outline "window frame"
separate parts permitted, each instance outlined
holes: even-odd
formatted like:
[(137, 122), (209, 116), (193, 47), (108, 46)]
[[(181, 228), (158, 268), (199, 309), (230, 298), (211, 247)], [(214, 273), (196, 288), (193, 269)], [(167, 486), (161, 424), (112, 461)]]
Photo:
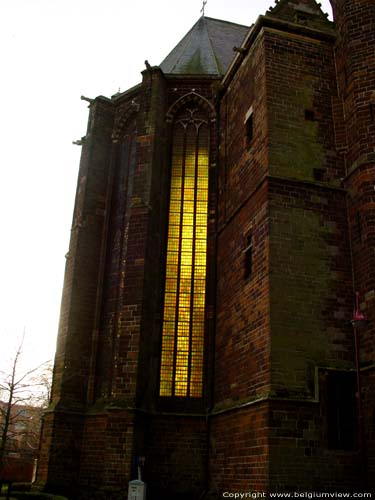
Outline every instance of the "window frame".
[[(158, 378), (158, 403), (165, 409), (181, 410), (186, 408), (199, 410), (202, 407), (206, 398), (206, 383), (208, 331), (207, 320), (207, 312), (209, 293), (209, 269), (208, 256), (210, 200), (211, 184), (211, 180), (210, 169), (212, 165), (212, 121), (206, 109), (195, 102), (190, 102), (179, 109), (174, 118), (171, 124), (171, 145), (169, 153), (170, 162), (168, 178), (170, 183), (168, 191), (169, 195), (166, 219), (166, 227), (164, 273), (164, 288), (162, 296), (162, 306), (160, 348)], [(168, 235), (170, 223), (171, 189), (173, 161), (176, 127), (183, 117), (188, 111), (197, 113), (201, 121), (204, 114), (204, 126), (207, 127), (207, 136), (205, 142), (207, 158), (207, 190), (206, 209), (205, 213), (206, 217), (205, 258), (205, 283), (204, 287), (205, 293), (205, 302), (203, 320), (203, 345), (202, 378), (202, 389), (200, 397), (196, 397), (189, 394), (182, 396), (176, 394), (174, 380), (171, 395), (161, 395), (161, 378), (163, 347), (164, 312), (165, 300), (165, 288), (167, 281)], [(195, 191), (194, 200), (194, 220), (197, 215), (197, 195)], [(194, 154), (197, 155), (199, 149), (197, 141), (195, 144)], [(198, 176), (196, 171), (195, 176), (195, 185), (194, 190), (196, 190)], [(191, 331), (192, 327), (190, 323), (189, 341), (191, 342)], [(175, 333), (175, 343), (178, 339), (176, 326)], [(189, 376), (188, 387), (191, 382), (191, 370)], [(195, 163), (195, 169), (197, 169), (197, 157)], [(195, 245), (196, 239), (195, 237), (192, 244)], [(173, 378), (177, 374), (173, 371)], [(181, 212), (181, 221), (183, 216), (183, 212)], [(191, 302), (190, 306), (192, 311), (193, 307)], [(186, 129), (184, 135), (186, 141)], [(181, 196), (181, 204), (184, 202)], [(191, 350), (189, 350), (189, 356), (191, 356)], [(195, 139), (198, 140), (198, 133)], [(176, 348), (174, 355), (176, 357)], [(174, 358), (174, 367), (176, 362)], [(185, 157), (183, 161), (187, 161)]]

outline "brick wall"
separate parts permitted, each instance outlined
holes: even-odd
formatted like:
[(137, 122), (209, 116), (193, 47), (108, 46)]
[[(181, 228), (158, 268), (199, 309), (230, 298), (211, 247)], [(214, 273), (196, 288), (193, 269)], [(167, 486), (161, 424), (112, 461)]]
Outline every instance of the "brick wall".
[[(374, 171), (374, 13), (372, 0), (332, 0), (338, 27), (337, 41), (329, 24), (317, 12), (311, 30), (308, 24), (295, 25), (298, 3), (309, 9), (308, 0), (274, 7), (282, 19), (261, 18), (252, 32), (248, 49), (238, 55), (239, 66), (223, 90), (214, 78), (165, 78), (157, 67), (144, 71), (142, 85), (111, 102), (100, 97), (92, 104), (87, 139), (83, 147), (71, 241), (67, 263), (51, 410), (44, 419), (38, 482), (63, 491), (68, 483), (84, 486), (91, 497), (114, 498), (125, 493), (128, 481), (136, 476), (135, 455), (145, 456), (144, 478), (149, 485), (150, 498), (197, 499), (206, 489), (219, 496), (225, 491), (293, 491), (318, 490), (347, 491), (358, 487), (360, 453), (328, 450), (324, 369), (354, 369), (353, 331), (349, 322), (353, 307), (352, 258), (354, 265), (354, 289), (361, 292), (361, 308), (374, 323), (359, 332), (366, 452), (372, 456), (375, 448), (373, 379), (375, 274), (374, 247), (375, 224)], [(203, 102), (212, 125), (209, 211), (206, 394), (190, 417), (188, 405), (164, 407), (157, 399), (166, 240), (170, 143), (174, 111), (186, 100), (196, 100), (198, 94), (208, 101)], [(113, 145), (130, 119), (137, 123), (137, 156), (132, 197), (126, 209), (127, 227), (121, 227), (124, 197), (120, 178), (113, 174)], [(220, 113), (217, 117), (212, 104), (220, 95)], [(372, 478), (375, 464), (370, 455), (366, 461)], [(119, 252), (118, 241), (126, 242)], [(252, 134), (248, 120), (252, 113)]]
[(95, 327), (99, 275), (102, 264), (102, 242), (108, 183), (109, 157), (111, 142), (110, 138), (113, 124), (113, 109), (109, 102), (98, 99), (91, 105), (90, 116), (87, 134), (83, 147), (78, 179), (71, 238), (66, 267), (57, 348), (54, 370), (54, 379), (52, 391), (53, 402), (64, 405), (81, 407), (85, 404), (90, 373), (90, 362), (93, 331)]
[(71, 494), (77, 492), (83, 430), (83, 416), (76, 413), (55, 411), (46, 413), (43, 422), (37, 476), (37, 485), (44, 488), (49, 491)]
[(222, 494), (227, 491), (234, 493), (238, 492), (268, 492), (269, 470), (268, 403), (260, 403), (244, 408), (240, 408), (211, 417), (210, 452), (210, 489), (216, 498), (222, 498)]
[(374, 87), (374, 70), (375, 22), (374, 5), (372, 0), (332, 0), (333, 12), (338, 28), (338, 37), (336, 47), (337, 63), (339, 82), (339, 92), (344, 105), (348, 147), (347, 156), (347, 165), (349, 169), (354, 162), (358, 162), (365, 155), (373, 153), (375, 133), (374, 115), (372, 109), (374, 105), (375, 94)]
[[(285, 402), (272, 400), (270, 418), (270, 488), (275, 491), (354, 491), (360, 486), (360, 459), (358, 451), (344, 452), (328, 449), (327, 434), (327, 408), (323, 395), (325, 390), (324, 379), (318, 392), (316, 376), (321, 367), (354, 368), (353, 332), (349, 323), (353, 301), (350, 246), (346, 206), (346, 192), (341, 182), (345, 174), (342, 156), (335, 149), (335, 129), (333, 107), (338, 99), (336, 85), (333, 45), (334, 38), (327, 35), (278, 33), (268, 30), (265, 35), (267, 59), (266, 73), (269, 121), (269, 156), (271, 177), (269, 181), (270, 241), (270, 289), (272, 394), (284, 398)], [(293, 403), (293, 397), (301, 401)], [(303, 404), (304, 399), (312, 402)]]
[[(215, 406), (225, 406), (234, 401), (246, 401), (268, 392), (270, 386), (270, 371), (269, 358), (270, 354), (269, 331), (269, 302), (268, 269), (269, 262), (268, 247), (268, 215), (266, 199), (267, 195), (267, 184), (262, 186), (237, 214), (221, 233), (218, 240), (218, 287), (215, 353)], [(246, 245), (246, 235), (251, 232), (254, 248), (252, 258), (252, 275), (245, 278), (245, 262), (246, 256), (243, 252)]]
[(67, 484), (76, 484), (82, 428), (82, 412), (85, 408), (91, 374), (92, 360), (93, 334), (96, 328), (98, 289), (103, 259), (102, 246), (108, 182), (110, 139), (113, 123), (113, 108), (108, 100), (98, 98), (91, 106), (87, 135), (84, 142), (78, 179), (71, 238), (65, 273), (57, 349), (55, 361), (51, 409), (56, 413), (48, 413), (45, 418), (41, 443), (38, 482), (44, 482), (51, 488), (65, 489)]
[(205, 418), (182, 416), (149, 416), (144, 420), (145, 462), (145, 480), (148, 485), (151, 499), (163, 498), (173, 500), (181, 499), (190, 500), (198, 500), (207, 487), (207, 422)]
[[(342, 163), (338, 162), (334, 146), (334, 127), (332, 115), (332, 98), (336, 96), (336, 83), (333, 50), (333, 36), (322, 34), (322, 39), (310, 36), (267, 29), (265, 35), (267, 101), (269, 121), (269, 174), (307, 180), (317, 180), (339, 184), (339, 179), (343, 176)], [(318, 172), (320, 177), (316, 179)]]
[(80, 498), (97, 498), (116, 499), (125, 494), (128, 488), (128, 482), (132, 477), (133, 428), (134, 417), (132, 413), (119, 408), (111, 408), (106, 411), (93, 413), (86, 416), (82, 442), (78, 483), (81, 491)]
[[(260, 35), (245, 57), (241, 66), (226, 90), (220, 104), (220, 145), (219, 149), (220, 165), (218, 184), (219, 230), (217, 244), (217, 303), (215, 349), (214, 394), (214, 410), (222, 413), (214, 414), (210, 420), (210, 491), (219, 498), (224, 491), (266, 491), (268, 481), (267, 403), (255, 403), (251, 406), (236, 409), (232, 407), (245, 405), (268, 394), (270, 387), (269, 298), (268, 273), (269, 269), (268, 218), (268, 187), (265, 178), (267, 171), (267, 119), (263, 36)], [(245, 120), (253, 112), (253, 138), (248, 138)], [(243, 252), (251, 240), (253, 248), (251, 254)], [(250, 268), (247, 259), (251, 260), (251, 273), (245, 270)]]
[(374, 339), (375, 257), (374, 253), (375, 217), (375, 120), (374, 116), (375, 102), (375, 7), (372, 0), (331, 0), (339, 34), (336, 45), (336, 63), (338, 71), (339, 95), (343, 111), (345, 139), (342, 149), (345, 158), (346, 172), (344, 183), (348, 191), (348, 208), (353, 261), (354, 291), (360, 292), (360, 308), (372, 322), (369, 326), (358, 328), (364, 419), (365, 448), (363, 453), (367, 455), (368, 479), (373, 486), (375, 467), (372, 457), (374, 452), (374, 436), (372, 430), (374, 426), (374, 396), (373, 392), (374, 368)]
[(363, 397), (364, 431), (365, 445), (364, 449), (365, 461), (365, 466), (367, 470), (367, 486), (369, 491), (375, 491), (375, 473), (374, 475), (375, 467), (375, 374), (373, 369), (368, 370), (364, 369), (361, 372), (361, 378), (363, 390)]
[[(160, 362), (161, 338), (161, 327), (164, 293), (164, 282), (166, 259), (169, 192), (171, 142), (173, 129), (173, 119), (176, 112), (188, 103), (197, 104), (203, 107), (210, 125), (210, 176), (211, 190), (209, 204), (210, 215), (208, 253), (213, 257), (215, 250), (215, 214), (216, 202), (214, 186), (216, 174), (215, 162), (216, 148), (215, 110), (212, 104), (212, 99), (215, 94), (212, 78), (198, 80), (193, 78), (188, 79), (182, 82), (177, 78), (163, 82), (163, 88), (155, 90), (151, 124), (158, 139), (154, 145), (154, 151), (152, 159), (152, 182), (150, 186), (150, 213), (146, 248), (143, 293), (141, 338), (140, 367), (138, 374), (138, 390), (137, 394), (138, 402), (143, 408), (154, 409), (157, 404)], [(214, 295), (211, 290), (207, 297), (207, 309), (211, 317), (207, 321), (212, 323), (212, 314)], [(208, 270), (208, 282), (213, 280), (212, 264), (215, 262), (211, 258)]]
[(112, 143), (108, 204), (106, 212), (106, 227), (104, 236), (105, 256), (105, 268), (100, 285), (100, 296), (98, 300), (101, 304), (99, 315), (96, 347), (96, 351), (93, 355), (92, 365), (95, 377), (92, 383), (92, 390), (90, 396), (90, 402), (99, 398), (107, 398), (111, 395), (112, 384), (114, 347), (119, 333), (120, 318), (126, 275), (126, 267), (128, 244), (130, 209), (133, 187), (133, 177), (136, 160), (136, 116), (139, 103), (139, 90), (125, 97), (116, 107), (114, 129), (112, 135), (113, 145)]
[[(345, 174), (342, 148), (336, 151), (335, 141), (343, 130), (334, 126), (339, 99), (337, 94), (333, 46), (335, 38), (329, 27), (322, 33), (293, 29), (281, 23), (260, 31), (221, 101), (221, 166), (219, 182), (218, 295), (215, 377), (215, 405), (230, 409), (237, 397), (240, 403), (257, 394), (271, 397), (269, 419), (269, 486), (276, 491), (328, 488), (346, 490), (359, 487), (359, 452), (344, 453), (327, 449), (327, 410), (322, 399), (318, 400), (317, 367), (354, 368), (353, 332), (349, 322), (352, 313), (353, 295), (346, 192), (341, 182)], [(251, 229), (254, 234), (254, 287), (244, 288), (241, 273), (241, 250), (244, 246), (243, 236)], [(234, 455), (239, 458), (247, 454), (241, 449), (248, 441), (240, 429), (229, 445), (225, 431), (217, 433), (218, 448), (223, 449), (222, 457)], [(244, 120), (248, 102), (254, 106), (254, 136), (250, 149), (246, 143)], [(223, 472), (224, 468), (214, 453), (211, 459), (212, 469)], [(229, 484), (229, 476), (224, 475), (221, 488)], [(257, 57), (266, 56), (264, 70)], [(293, 403), (293, 398), (300, 398), (300, 403)], [(274, 400), (275, 396), (286, 400)]]
[(322, 186), (271, 178), (269, 191), (270, 203), (270, 286), (272, 390), (277, 394), (285, 396), (301, 396), (309, 398), (314, 396), (315, 366), (353, 367), (353, 332), (349, 322), (352, 312), (352, 289), (349, 246), (344, 190), (327, 189)]
[[(327, 434), (326, 412), (327, 412), (323, 394), (321, 394), (321, 401), (317, 403), (298, 401), (272, 401), (270, 405), (269, 423), (270, 471), (269, 487), (271, 492), (355, 492), (360, 491), (361, 463), (358, 451), (342, 451), (328, 449)], [(321, 380), (321, 389), (324, 393), (324, 384)]]
[[(242, 64), (223, 96), (220, 103), (220, 144), (219, 149), (220, 167), (218, 185), (219, 229), (223, 226), (255, 190), (267, 171), (268, 139), (267, 108), (265, 78), (265, 60), (263, 35), (260, 35), (244, 59)], [(246, 114), (252, 106), (253, 112), (253, 124), (254, 136), (250, 145), (248, 141), (245, 122)]]
[(99, 489), (102, 485), (104, 481), (105, 471), (107, 464), (107, 437), (106, 437), (108, 421), (108, 414), (86, 416), (83, 434), (83, 440), (80, 467), (80, 477), (79, 481), (84, 487), (89, 489), (94, 488)]
[[(267, 171), (267, 123), (263, 37), (260, 36), (245, 58), (241, 67), (227, 89), (220, 106), (220, 129), (219, 216), (219, 229), (217, 253), (217, 312), (215, 350), (215, 405), (248, 399), (269, 389), (268, 283), (268, 237), (267, 186), (262, 180)], [(253, 241), (252, 270), (251, 276), (245, 278), (245, 248), (250, 234)], [(245, 117), (251, 106), (253, 110), (254, 135), (250, 145), (246, 134)]]

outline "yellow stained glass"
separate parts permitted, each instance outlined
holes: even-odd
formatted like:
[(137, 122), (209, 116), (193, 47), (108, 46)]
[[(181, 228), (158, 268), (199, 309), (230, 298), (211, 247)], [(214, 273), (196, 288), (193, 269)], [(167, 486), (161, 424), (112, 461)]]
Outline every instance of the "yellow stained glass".
[[(193, 201), (195, 197), (195, 190), (186, 186), (185, 188), (184, 186), (184, 201), (189, 200), (189, 201)], [(206, 199), (205, 197), (204, 199)]]
[(197, 182), (197, 186), (199, 190), (208, 190), (208, 178), (206, 177), (198, 177)]
[[(180, 236), (180, 227), (179, 225), (171, 224), (169, 227), (168, 233), (168, 237), (171, 238), (179, 238)], [(173, 217), (171, 218), (173, 223), (175, 222), (174, 218)]]
[(204, 279), (206, 276), (206, 268), (204, 266), (200, 266), (195, 268), (195, 276), (200, 279)]
[[(195, 258), (195, 265), (198, 266), (205, 266), (206, 260), (206, 255), (203, 253), (196, 253)], [(203, 271), (201, 269), (197, 269), (197, 273), (199, 270), (199, 272)]]
[[(189, 189), (195, 189), (195, 177), (191, 176), (193, 177), (185, 177), (184, 184), (185, 187)], [(185, 207), (184, 208), (185, 210)]]
[[(167, 257), (167, 269), (170, 265), (172, 270), (173, 267), (174, 265), (177, 270), (178, 262), (178, 253), (176, 252), (170, 252)], [(173, 277), (173, 274), (172, 275)]]
[(207, 235), (207, 226), (196, 226), (195, 230), (195, 234), (196, 238), (205, 239), (206, 241)]
[(193, 312), (193, 329), (194, 333), (197, 333), (199, 331), (199, 327), (204, 323), (204, 309), (195, 308)]
[(181, 178), (182, 174), (182, 170), (183, 168), (180, 157), (176, 156), (174, 166), (175, 164), (174, 168), (173, 177), (176, 178)]
[[(177, 193), (181, 193), (182, 179), (181, 173), (180, 176), (173, 176), (171, 179), (171, 193), (175, 192)], [(181, 171), (182, 173), (182, 168)]]
[(178, 264), (178, 262), (171, 262), (171, 259), (169, 259), (169, 262), (167, 262), (166, 276), (172, 278), (177, 276)]
[(163, 343), (165, 339), (167, 341), (171, 337), (174, 339), (175, 324), (174, 321), (169, 321), (171, 322), (165, 321), (164, 324), (164, 332)]
[(193, 225), (194, 215), (194, 214), (186, 212), (183, 215), (183, 225), (191, 226)]
[(207, 215), (207, 203), (205, 202), (199, 202), (199, 200), (196, 204), (196, 213), (202, 213)]
[(206, 190), (199, 190), (197, 193), (197, 197), (198, 201), (208, 201), (208, 191)]
[(185, 239), (193, 239), (193, 227), (191, 226), (183, 226), (182, 229), (182, 238)]
[(193, 242), (194, 241), (190, 238), (191, 239), (184, 238), (186, 239), (182, 239), (181, 244), (181, 251), (184, 252), (192, 252)]
[(207, 125), (202, 122), (195, 122), (193, 118), (195, 111), (190, 110), (181, 121), (186, 120), (185, 126), (176, 125), (172, 157), (166, 272), (160, 379), (160, 396), (179, 397), (202, 397), (203, 385), (203, 372), (205, 305), (207, 232), (208, 196), (208, 171), (209, 167), (208, 148), (209, 141)]
[(176, 311), (175, 307), (164, 306), (164, 320), (167, 321), (174, 321), (175, 317)]
[(205, 256), (206, 254), (206, 249), (207, 247), (206, 240), (200, 239), (196, 239), (195, 242), (195, 249), (197, 253), (203, 253)]
[(181, 200), (181, 189), (177, 190), (174, 190), (171, 194), (171, 200), (175, 200), (177, 201)]
[(168, 252), (178, 252), (179, 250), (179, 239), (174, 238), (170, 238), (168, 242)]
[(175, 308), (176, 306), (176, 294), (174, 293), (166, 293), (165, 296), (165, 307), (171, 307)]
[[(178, 318), (179, 322), (190, 322), (190, 307), (188, 308), (182, 307), (180, 308), (179, 309)], [(180, 297), (180, 302), (184, 303), (184, 297), (182, 294)]]
[(172, 214), (174, 213), (178, 213), (179, 214), (181, 210), (181, 202), (178, 200), (171, 200), (170, 205), (170, 214), (173, 218)]
[(189, 264), (187, 265), (181, 265), (180, 270), (180, 277), (185, 279), (191, 277), (192, 268), (191, 267), (191, 259), (192, 255), (187, 253), (182, 255), (181, 262), (184, 264)]
[(180, 280), (180, 284), (179, 293), (182, 294), (190, 294), (191, 292), (191, 288), (192, 284), (191, 282), (191, 278), (181, 278)]
[(203, 308), (205, 304), (205, 294), (203, 293), (195, 293), (194, 296), (194, 307), (201, 307)]
[(194, 213), (195, 211), (195, 206), (194, 201), (185, 201), (184, 204), (184, 213), (188, 212), (189, 213)]

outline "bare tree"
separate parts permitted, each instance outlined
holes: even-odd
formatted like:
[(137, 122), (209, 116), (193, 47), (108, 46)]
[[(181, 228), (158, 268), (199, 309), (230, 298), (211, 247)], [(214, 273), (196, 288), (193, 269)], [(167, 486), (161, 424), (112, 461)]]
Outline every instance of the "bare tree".
[(50, 391), (51, 367), (51, 362), (46, 362), (20, 374), (20, 363), (24, 338), (24, 334), (12, 360), (9, 372), (0, 371), (0, 473), (5, 461), (6, 456), (13, 451), (18, 451), (22, 448), (29, 448), (30, 454), (37, 449), (39, 436), (40, 420), (42, 411), (48, 404)]

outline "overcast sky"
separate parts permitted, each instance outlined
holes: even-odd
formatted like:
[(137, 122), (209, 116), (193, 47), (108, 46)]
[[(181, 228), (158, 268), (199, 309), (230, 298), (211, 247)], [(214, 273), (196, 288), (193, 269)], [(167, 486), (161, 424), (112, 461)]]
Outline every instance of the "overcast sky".
[[(82, 94), (92, 98), (98, 95), (111, 96), (140, 82), (145, 59), (152, 65), (158, 65), (198, 19), (202, 5), (202, 0), (137, 0), (0, 0), (0, 89), (2, 98), (0, 120), (1, 154), (0, 183), (1, 244), (0, 249), (0, 370), (6, 359), (11, 357), (16, 343), (26, 327), (25, 359), (31, 367), (54, 356), (66, 252), (68, 248), (76, 182), (81, 148), (71, 143), (85, 135), (88, 114), (87, 103), (79, 99)], [(207, 16), (250, 25), (273, 4), (273, 0), (208, 0), (205, 12)], [(331, 15), (329, 0), (322, 0), (322, 9)]]

